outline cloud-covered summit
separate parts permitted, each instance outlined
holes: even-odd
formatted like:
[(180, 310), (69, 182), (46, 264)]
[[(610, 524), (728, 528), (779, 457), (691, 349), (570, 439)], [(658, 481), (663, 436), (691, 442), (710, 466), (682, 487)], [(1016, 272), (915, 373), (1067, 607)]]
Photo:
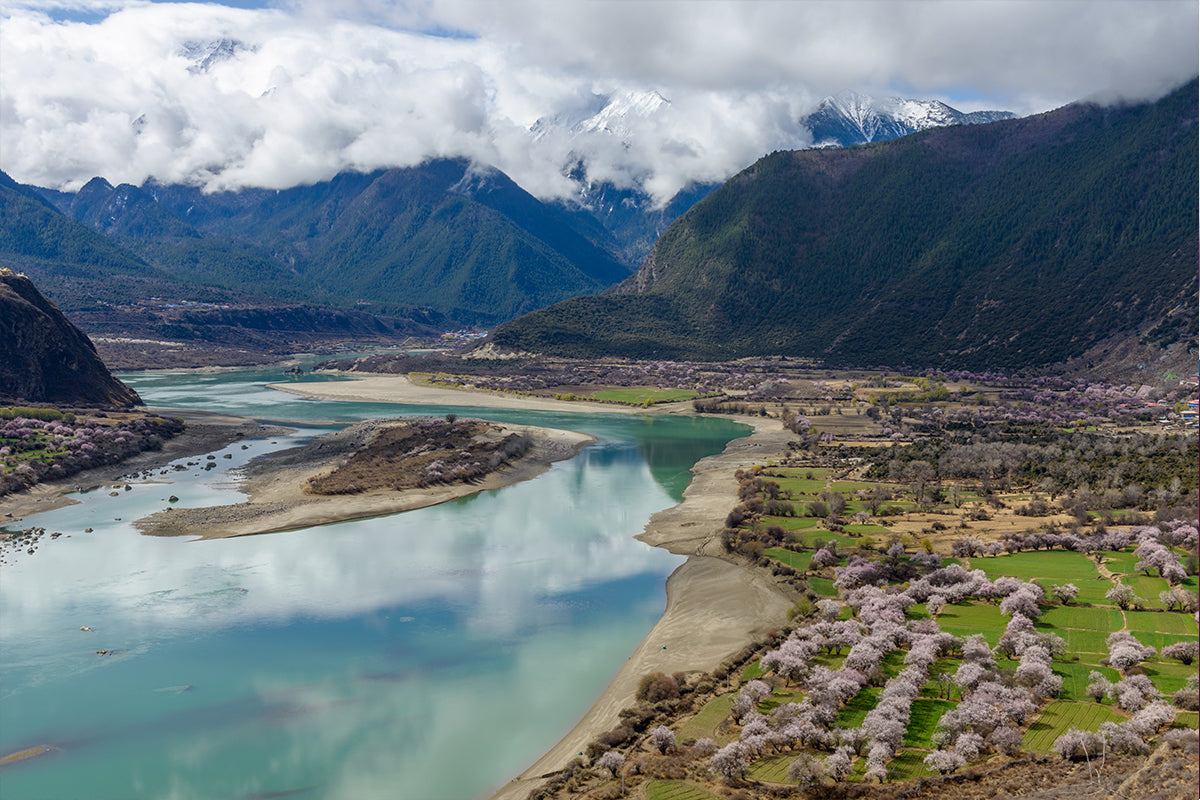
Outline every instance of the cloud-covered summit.
[(18, 2), (0, 11), (0, 167), (22, 182), (75, 189), (93, 175), (138, 184), (150, 177), (218, 189), (248, 186), (280, 188), (327, 179), (341, 171), (416, 164), (431, 157), (462, 156), (498, 167), (539, 197), (562, 197), (576, 192), (562, 168), (583, 160), (589, 179), (643, 188), (662, 201), (692, 181), (719, 181), (769, 151), (802, 143), (805, 132), (797, 122), (825, 96), (846, 88), (942, 99), (960, 109), (1003, 108), (1026, 114), (1086, 97), (1145, 99), (1160, 94), (1197, 72), (1197, 6), (1193, 1), (1166, 2), (735, 3), (428, 0), (419, 3), (294, 1), (277, 7), (239, 8), (208, 3)]

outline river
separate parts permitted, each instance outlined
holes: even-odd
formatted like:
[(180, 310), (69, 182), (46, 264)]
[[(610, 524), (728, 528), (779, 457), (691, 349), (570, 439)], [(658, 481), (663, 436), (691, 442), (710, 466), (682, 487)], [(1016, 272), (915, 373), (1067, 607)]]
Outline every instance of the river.
[[(287, 379), (277, 369), (122, 375), (152, 407), (202, 409), (296, 423), (295, 432), (218, 451), (217, 470), (191, 469), (136, 482), (113, 498), (108, 487), (76, 496), (81, 503), (23, 520), (64, 534), (0, 568), (0, 756), (31, 747), (49, 747), (45, 754), (0, 768), (0, 796), (10, 800), (49, 798), (288, 798), (472, 800), (499, 786), (537, 758), (578, 720), (665, 607), (664, 579), (683, 559), (635, 541), (651, 514), (678, 501), (694, 463), (747, 432), (745, 426), (707, 418), (553, 413), (317, 401), (270, 390), (264, 384)], [(132, 520), (163, 507), (171, 493), (185, 506), (240, 501), (230, 472), (257, 454), (282, 448), (360, 418), (448, 413), (584, 431), (598, 441), (534, 480), (432, 508), (281, 534), (206, 541), (145, 537), (134, 532)]]

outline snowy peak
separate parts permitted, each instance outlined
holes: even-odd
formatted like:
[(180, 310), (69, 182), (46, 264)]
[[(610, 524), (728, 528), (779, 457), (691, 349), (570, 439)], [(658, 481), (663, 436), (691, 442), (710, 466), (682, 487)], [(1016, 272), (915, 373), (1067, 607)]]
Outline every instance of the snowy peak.
[(844, 91), (835, 96), (824, 98), (813, 113), (800, 121), (812, 131), (814, 146), (847, 146), (896, 138), (933, 127), (981, 123), (1014, 118), (1014, 113), (1002, 111), (961, 112), (937, 100), (917, 100), (894, 97), (877, 98), (851, 91)]
[(537, 120), (529, 130), (535, 141), (540, 141), (555, 131), (563, 131), (572, 138), (589, 133), (606, 133), (627, 141), (634, 133), (637, 122), (651, 117), (671, 102), (656, 91), (625, 91), (614, 94), (605, 95), (595, 94), (577, 108)]
[(224, 38), (210, 41), (191, 40), (184, 42), (178, 50), (178, 54), (190, 62), (187, 68), (189, 72), (196, 74), (207, 73), (218, 63), (234, 58), (243, 51), (252, 51), (256, 49), (238, 40)]
[(579, 131), (601, 131), (612, 134), (622, 139), (628, 138), (632, 133), (631, 123), (651, 117), (670, 102), (655, 90), (649, 92), (625, 92), (608, 98), (607, 104), (597, 113), (580, 124)]

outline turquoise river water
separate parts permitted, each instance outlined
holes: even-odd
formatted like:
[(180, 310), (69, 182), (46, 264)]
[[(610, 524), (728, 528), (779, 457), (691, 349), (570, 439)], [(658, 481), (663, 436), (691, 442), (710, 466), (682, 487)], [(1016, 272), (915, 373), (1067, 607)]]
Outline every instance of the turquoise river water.
[[(106, 488), (77, 495), (78, 504), (21, 521), (64, 534), (0, 567), (0, 757), (31, 747), (50, 747), (43, 755), (0, 767), (0, 796), (6, 800), (152, 798), (156, 800), (323, 799), (473, 800), (504, 783), (539, 756), (575, 723), (660, 615), (665, 605), (664, 579), (683, 560), (634, 540), (653, 512), (677, 503), (695, 462), (748, 431), (744, 426), (705, 418), (552, 413), (315, 401), (267, 389), (266, 382), (287, 380), (277, 369), (123, 375), (153, 407), (200, 409), (294, 422), (295, 433), (231, 446), (210, 473), (192, 469), (139, 482), (112, 498)], [(585, 431), (599, 441), (534, 480), (428, 509), (280, 534), (205, 541), (140, 536), (131, 521), (166, 506), (167, 495), (178, 495), (181, 506), (239, 502), (229, 473), (253, 456), (290, 445), (359, 418), (453, 412), (461, 415)]]

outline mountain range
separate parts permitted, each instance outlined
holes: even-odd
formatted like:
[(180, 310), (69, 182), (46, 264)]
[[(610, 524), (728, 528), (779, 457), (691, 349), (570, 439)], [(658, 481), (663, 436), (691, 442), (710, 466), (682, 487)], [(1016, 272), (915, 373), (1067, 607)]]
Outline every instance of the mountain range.
[[(570, 157), (562, 170), (576, 188), (576, 194), (562, 203), (593, 215), (618, 242), (617, 254), (632, 265), (640, 264), (667, 226), (696, 202), (717, 188), (720, 182), (690, 184), (665, 203), (657, 203), (633, 175), (632, 185), (619, 186), (610, 179), (594, 179), (592, 174), (610, 172), (613, 166), (605, 160), (613, 148), (604, 144), (606, 140), (615, 140), (619, 150), (633, 150), (639, 128), (671, 112), (671, 102), (657, 91), (630, 91), (595, 95), (578, 107), (536, 121), (529, 132), (536, 143), (557, 136), (571, 143)], [(841, 147), (891, 139), (934, 127), (979, 124), (1016, 117), (1011, 111), (961, 112), (939, 101), (878, 97), (848, 90), (823, 99), (811, 113), (797, 118), (791, 126), (783, 128), (782, 148)]]
[(860, 147), (779, 152), (763, 158), (691, 208), (666, 231), (635, 275), (600, 296), (575, 298), (497, 327), (490, 340), (496, 348), (568, 356), (624, 355), (629, 357), (716, 360), (771, 354), (806, 356), (831, 364), (996, 368), (1040, 367), (1097, 352), (1116, 337), (1187, 348), (1194, 369), (1197, 292), (1197, 85), (1195, 80), (1153, 104), (1117, 107), (1080, 103), (1034, 117), (935, 129)]
[[(1179, 313), (1195, 306), (1195, 83), (1154, 104), (1120, 107), (1077, 104), (1031, 118), (987, 120), (932, 103), (893, 100), (869, 102), (848, 93), (829, 99), (804, 123), (833, 142), (838, 119), (847, 138), (884, 137), (923, 125), (926, 130), (855, 147), (822, 147), (772, 153), (719, 187), (694, 186), (660, 209), (638, 188), (588, 181), (584, 159), (563, 167), (582, 188), (577, 199), (541, 202), (497, 170), (452, 158), (413, 167), (344, 174), (312, 186), (206, 194), (195, 187), (157, 184), (113, 186), (98, 177), (73, 194), (19, 185), (0, 172), (0, 264), (30, 273), (69, 314), (140, 299), (182, 298), (214, 307), (144, 327), (124, 311), (119, 324), (147, 331), (175, 329), (201, 341), (235, 337), (202, 332), (209, 322), (240, 331), (270, 329), (270, 313), (234, 314), (228, 308), (288, 303), (289, 326), (406, 332), (459, 323), (500, 326), (491, 339), (498, 347), (555, 354), (720, 359), (773, 353), (813, 357), (828, 363), (1013, 367), (1043, 365), (1088, 354), (1120, 333), (1165, 345), (1180, 341)], [(545, 121), (541, 129), (621, 137), (669, 104), (659, 95), (635, 98), (600, 98), (574, 116)], [(321, 312), (314, 305), (354, 307), (357, 317)]]
[(73, 194), (42, 190), (35, 192), (61, 213), (100, 234), (135, 258), (182, 282), (278, 299), (359, 306), (383, 313), (404, 313), (415, 307), (429, 309), (460, 321), (494, 323), (578, 294), (598, 291), (627, 276), (631, 270), (598, 243), (608, 240), (602, 228), (589, 217), (541, 203), (496, 170), (474, 166), (463, 160), (436, 160), (417, 167), (340, 175), (331, 181), (279, 191), (259, 190), (206, 194), (193, 187), (152, 184), (112, 186), (98, 177)]
[[(497, 170), (458, 159), (442, 159), (407, 168), (340, 174), (330, 181), (278, 191), (254, 189), (207, 194), (194, 187), (149, 182), (139, 187), (95, 178), (73, 193), (18, 185), (6, 176), (0, 179), (0, 234), (0, 260), (30, 274), (68, 314), (95, 306), (164, 297), (214, 303), (293, 303), (350, 306), (378, 315), (489, 326), (574, 296), (597, 293), (629, 276), (671, 222), (719, 184), (691, 185), (661, 207), (638, 185), (620, 187), (610, 181), (591, 181), (588, 137), (612, 138), (625, 147), (641, 122), (669, 110), (671, 102), (656, 92), (598, 95), (578, 110), (539, 121), (531, 129), (532, 139), (565, 135), (580, 145), (564, 172), (579, 188), (576, 197), (541, 202)], [(201, 71), (238, 48), (236, 41), (206, 45), (198, 43), (185, 54)], [(859, 109), (877, 106), (876, 119), (902, 108), (891, 101), (875, 103), (856, 95)], [(960, 124), (962, 115), (926, 115), (929, 124)], [(914, 116), (907, 123), (895, 122), (886, 131), (902, 132)], [(82, 224), (87, 232), (72, 229), (71, 221)]]

